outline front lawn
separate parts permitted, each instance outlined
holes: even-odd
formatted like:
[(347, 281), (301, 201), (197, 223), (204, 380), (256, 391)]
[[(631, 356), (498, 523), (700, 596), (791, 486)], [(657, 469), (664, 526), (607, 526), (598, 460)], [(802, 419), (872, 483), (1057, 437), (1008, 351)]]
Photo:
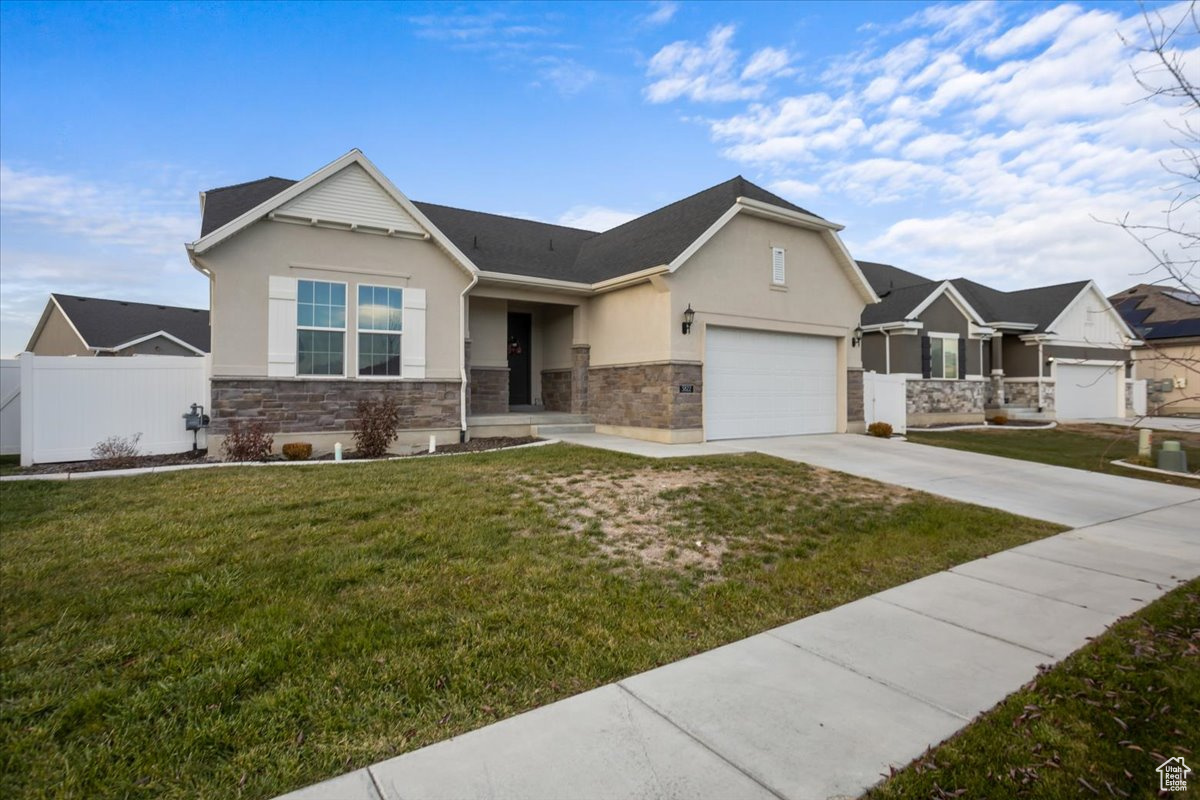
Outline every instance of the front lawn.
[[(1007, 797), (1051, 798), (1122, 797), (1148, 798), (1158, 796), (1159, 777), (1155, 769), (1170, 757), (1182, 756), (1190, 766), (1200, 759), (1200, 579), (1179, 588), (1118, 624), (1084, 648), (1031, 682), (956, 736), (929, 752), (867, 795), (872, 800), (892, 798)], [(1190, 790), (1200, 784), (1200, 772), (1188, 776)]]
[[(939, 433), (910, 431), (906, 435), (907, 440), (921, 444), (939, 446), (1117, 475), (1197, 487), (1197, 481), (1113, 466), (1110, 460), (1135, 458), (1137, 454), (1138, 431), (1116, 426), (1080, 424), (1067, 424), (1052, 429), (970, 430)], [(1200, 468), (1200, 433), (1153, 431), (1155, 453), (1165, 440), (1180, 440), (1187, 454), (1189, 469), (1194, 472)]]
[(763, 456), (656, 461), (564, 444), (501, 453), (369, 464), (231, 468), (72, 482), (11, 482), (0, 485), (0, 688), (0, 797), (263, 798), (338, 774), (972, 559), (1051, 534), (1055, 526)]

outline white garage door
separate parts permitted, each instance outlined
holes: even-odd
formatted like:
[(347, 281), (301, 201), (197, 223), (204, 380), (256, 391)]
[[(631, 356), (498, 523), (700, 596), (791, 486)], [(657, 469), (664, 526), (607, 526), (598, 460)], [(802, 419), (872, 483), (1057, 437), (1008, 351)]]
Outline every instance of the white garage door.
[(1119, 416), (1117, 388), (1123, 370), (1119, 367), (1067, 364), (1059, 363), (1056, 367), (1055, 396), (1056, 418), (1064, 420), (1112, 417)]
[(703, 385), (706, 439), (721, 439), (835, 432), (837, 427), (836, 339), (826, 337), (709, 327), (706, 332), (706, 349)]

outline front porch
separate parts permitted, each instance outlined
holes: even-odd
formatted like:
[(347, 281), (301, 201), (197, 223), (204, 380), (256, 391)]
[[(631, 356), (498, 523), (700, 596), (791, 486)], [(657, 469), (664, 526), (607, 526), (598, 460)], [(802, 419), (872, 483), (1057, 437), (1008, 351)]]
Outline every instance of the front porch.
[(594, 432), (595, 428), (588, 415), (565, 412), (549, 411), (530, 406), (512, 408), (509, 412), (489, 414), (472, 414), (467, 417), (468, 436), (472, 438), (497, 437), (545, 436)]

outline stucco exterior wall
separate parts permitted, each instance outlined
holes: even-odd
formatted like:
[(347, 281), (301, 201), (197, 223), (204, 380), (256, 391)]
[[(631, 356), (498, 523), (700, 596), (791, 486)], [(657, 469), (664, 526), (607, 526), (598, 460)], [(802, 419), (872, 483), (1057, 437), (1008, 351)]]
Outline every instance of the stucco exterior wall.
[(432, 242), (262, 220), (205, 254), (203, 260), (214, 273), (211, 311), (213, 376), (265, 377), (267, 372), (268, 278), (274, 275), (348, 283), (347, 302), (347, 365), (357, 364), (357, 337), (354, 333), (357, 284), (420, 288), (426, 290), (426, 380), (457, 380), (460, 367), (459, 297), (469, 282), (467, 274)]
[(1168, 393), (1148, 393), (1148, 412), (1156, 414), (1200, 413), (1200, 338), (1167, 345), (1156, 342), (1151, 346), (1137, 348), (1132, 352), (1135, 378), (1149, 380), (1182, 379), (1186, 385), (1182, 388), (1174, 388)]
[[(819, 233), (741, 214), (735, 218), (665, 281), (670, 289), (671, 306), (669, 316), (670, 358), (677, 361), (700, 361), (703, 357), (703, 337), (682, 334), (680, 320), (689, 302), (696, 313), (696, 326), (719, 325), (847, 338), (858, 325), (865, 303)], [(772, 286), (772, 247), (784, 247), (786, 254), (786, 287)], [(862, 366), (860, 349), (847, 347), (847, 363), (839, 364), (839, 370)]]
[(924, 332), (953, 333), (963, 338), (967, 337), (969, 333), (968, 320), (948, 296), (943, 293), (917, 317), (925, 325)]
[(586, 312), (586, 343), (591, 344), (590, 359), (591, 367), (669, 361), (671, 342), (669, 326), (679, 324), (671, 316), (671, 296), (648, 282), (592, 297)]
[(507, 321), (508, 301), (503, 299), (484, 298), (472, 296), (469, 300), (469, 330), (471, 342), (471, 367), (508, 367), (506, 343), (507, 339)]
[(86, 348), (81, 340), (57, 306), (53, 306), (42, 330), (30, 349), (35, 355), (56, 356), (82, 356), (91, 355), (91, 351)]

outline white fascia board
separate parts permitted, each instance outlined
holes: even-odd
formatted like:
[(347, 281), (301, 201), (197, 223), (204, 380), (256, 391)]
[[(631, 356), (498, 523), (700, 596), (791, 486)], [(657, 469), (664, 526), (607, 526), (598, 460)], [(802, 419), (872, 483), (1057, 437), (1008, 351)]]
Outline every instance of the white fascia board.
[(904, 321), (880, 323), (865, 326), (861, 327), (864, 333), (904, 330), (922, 330), (925, 324), (917, 320), (904, 320)]
[(118, 352), (128, 347), (136, 345), (157, 337), (163, 337), (183, 347), (192, 351), (198, 355), (207, 355), (205, 352), (186, 342), (164, 330), (160, 330), (155, 332), (141, 336), (118, 345), (110, 347), (99, 347), (94, 349), (98, 352)]
[(1040, 333), (1022, 334), (1017, 337), (1028, 344), (1037, 343), (1049, 343), (1055, 335), (1049, 331), (1044, 333)]
[(1023, 323), (1000, 321), (991, 321), (986, 323), (994, 329), (1000, 329), (1020, 331), (1031, 331), (1037, 328), (1037, 323)]
[(590, 294), (594, 286), (587, 283), (520, 275), (489, 271), (479, 271), (478, 279), (484, 282), (523, 286), (534, 288), (548, 289), (580, 294)]
[(51, 295), (33, 331), (23, 352), (32, 352), (35, 343), (46, 323), (52, 310), (57, 306), (52, 294)]
[(912, 311), (907, 316), (916, 317), (930, 306), (939, 297), (946, 294), (956, 306), (970, 321), (980, 325), (985, 324), (983, 319), (955, 287), (950, 281), (944, 281), (932, 292)]
[(631, 273), (597, 282), (590, 285), (591, 289), (596, 292), (602, 292), (625, 287), (625, 286), (649, 280), (656, 276), (668, 273), (670, 269), (668, 265), (660, 265)]
[(738, 197), (735, 202), (754, 215), (788, 222), (788, 223), (813, 230), (831, 230), (836, 232), (843, 230), (845, 226), (808, 214), (803, 213), (744, 197)]
[(736, 203), (725, 212), (706, 230), (682, 252), (667, 265), (670, 273), (675, 272), (743, 209)]

